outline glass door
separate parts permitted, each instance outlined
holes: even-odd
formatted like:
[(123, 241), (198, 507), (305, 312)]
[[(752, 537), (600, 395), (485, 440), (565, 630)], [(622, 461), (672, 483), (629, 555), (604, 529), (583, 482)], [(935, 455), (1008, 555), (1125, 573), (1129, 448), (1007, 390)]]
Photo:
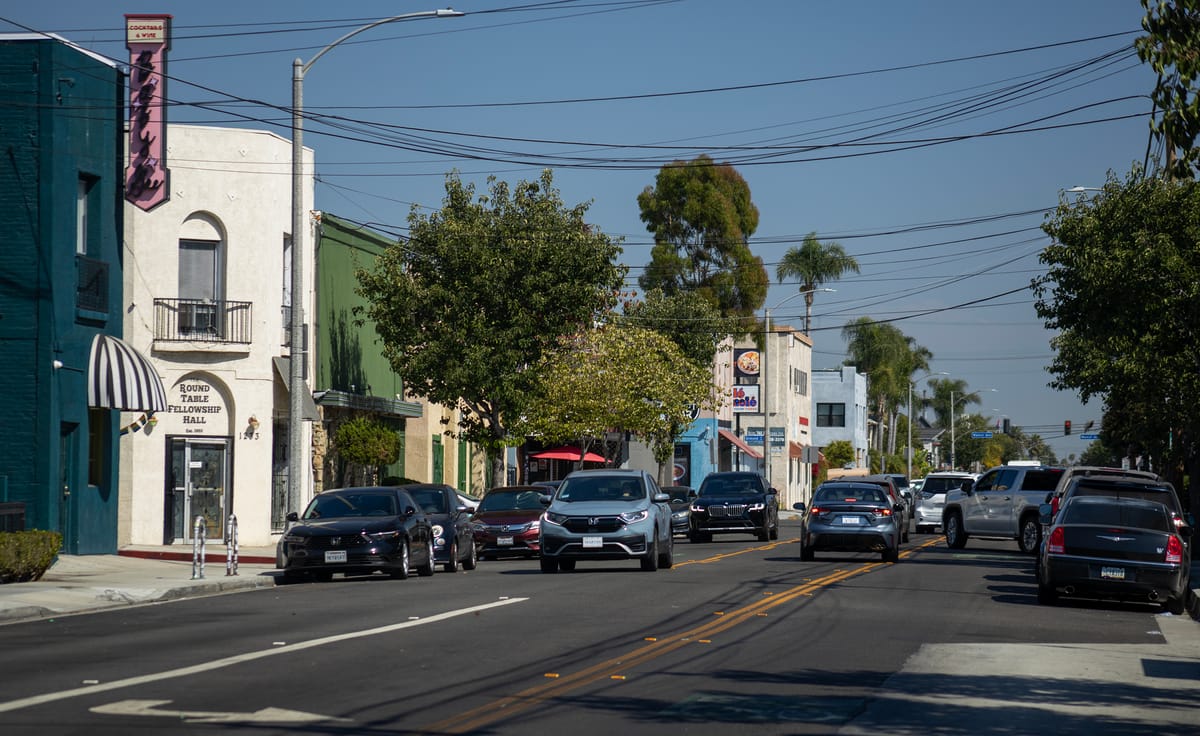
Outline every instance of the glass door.
[(229, 440), (222, 438), (205, 438), (201, 439), (173, 438), (170, 443), (170, 472), (166, 491), (168, 495), (166, 523), (170, 527), (167, 535), (177, 542), (193, 542), (196, 517), (203, 517), (207, 540), (220, 542), (224, 536), (226, 510), (231, 507), (228, 491), (230, 485)]

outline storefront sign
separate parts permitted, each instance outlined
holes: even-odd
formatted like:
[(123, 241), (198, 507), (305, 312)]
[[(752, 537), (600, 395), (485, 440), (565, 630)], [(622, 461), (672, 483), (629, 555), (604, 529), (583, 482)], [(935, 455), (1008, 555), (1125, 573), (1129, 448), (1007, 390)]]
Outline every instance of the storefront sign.
[(752, 378), (757, 380), (760, 373), (760, 352), (756, 349), (734, 349), (734, 372), (735, 378)]
[(169, 392), (167, 412), (163, 415), (167, 433), (175, 434), (190, 434), (223, 435), (228, 434), (228, 424), (226, 410), (221, 392), (205, 379), (192, 377), (179, 382)]
[(125, 172), (125, 199), (142, 210), (148, 211), (169, 199), (169, 171), (166, 166), (166, 53), (170, 46), (170, 15), (126, 15), (127, 48), (130, 52), (129, 145), (129, 163)]
[(736, 385), (732, 387), (732, 408), (734, 413), (759, 413), (759, 386), (756, 384), (749, 384), (745, 385)]

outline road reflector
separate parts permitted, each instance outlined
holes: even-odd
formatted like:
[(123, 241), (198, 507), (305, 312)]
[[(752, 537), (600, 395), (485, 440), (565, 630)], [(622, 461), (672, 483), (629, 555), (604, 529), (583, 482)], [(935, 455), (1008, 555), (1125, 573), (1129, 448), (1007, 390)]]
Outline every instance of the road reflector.
[(610, 678), (612, 680), (627, 680), (626, 676), (622, 675), (611, 675)]
[(711, 643), (711, 640), (709, 639), (699, 639), (698, 642), (701, 643)]
[(544, 677), (552, 679), (556, 679), (560, 677), (560, 673), (546, 673), (545, 672)]
[(644, 640), (652, 642), (657, 641), (657, 637), (645, 637)]

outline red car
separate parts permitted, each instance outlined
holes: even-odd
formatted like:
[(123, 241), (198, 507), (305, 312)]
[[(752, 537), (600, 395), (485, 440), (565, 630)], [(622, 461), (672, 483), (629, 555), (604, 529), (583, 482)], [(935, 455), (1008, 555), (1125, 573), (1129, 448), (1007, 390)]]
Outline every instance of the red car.
[(488, 490), (476, 510), (471, 522), (473, 535), (479, 557), (486, 560), (504, 556), (523, 556), (532, 558), (540, 555), (539, 534), (541, 517), (547, 508), (540, 499), (552, 490), (543, 486), (533, 485), (500, 486)]

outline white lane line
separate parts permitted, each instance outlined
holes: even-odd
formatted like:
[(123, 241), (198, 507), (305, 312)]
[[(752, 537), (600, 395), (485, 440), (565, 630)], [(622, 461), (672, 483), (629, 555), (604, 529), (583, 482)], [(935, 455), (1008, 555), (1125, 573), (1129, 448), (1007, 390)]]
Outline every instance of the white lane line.
[(207, 672), (243, 663), (340, 642), (392, 632), (408, 628), (435, 623), (457, 617), (528, 600), (528, 598), (514, 598), (433, 615), (416, 621), (408, 621), (356, 632), (350, 632), (233, 656), (166, 671), (127, 678), (105, 683), (38, 695), (0, 703), (0, 712), (8, 712), (57, 701)]

